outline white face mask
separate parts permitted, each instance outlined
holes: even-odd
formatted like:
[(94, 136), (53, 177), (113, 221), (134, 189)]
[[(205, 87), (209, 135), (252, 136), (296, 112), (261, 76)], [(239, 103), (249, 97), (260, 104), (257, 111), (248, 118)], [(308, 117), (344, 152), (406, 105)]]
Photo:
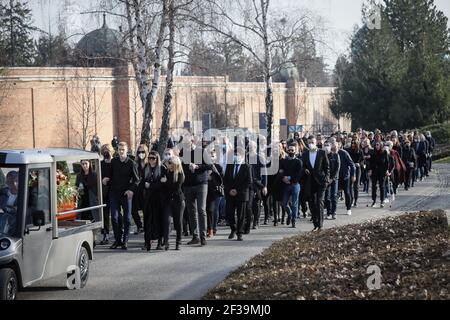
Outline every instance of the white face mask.
[(331, 146), (325, 146), (324, 148), (327, 153), (330, 153), (331, 151)]
[(140, 154), (138, 155), (139, 159), (144, 160), (145, 158), (145, 154)]
[(309, 146), (309, 149), (314, 150), (316, 149), (316, 145), (312, 143), (311, 143), (307, 146)]

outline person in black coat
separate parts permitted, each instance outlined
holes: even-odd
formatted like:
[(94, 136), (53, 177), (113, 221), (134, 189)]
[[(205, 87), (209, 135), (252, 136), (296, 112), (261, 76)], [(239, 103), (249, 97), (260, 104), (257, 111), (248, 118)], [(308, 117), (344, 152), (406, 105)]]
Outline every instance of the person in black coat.
[(167, 160), (167, 167), (166, 176), (161, 178), (161, 182), (163, 186), (163, 204), (164, 202), (163, 227), (164, 245), (166, 252), (169, 248), (170, 218), (172, 215), (175, 231), (176, 229), (176, 250), (180, 250), (182, 231), (182, 217), (185, 206), (185, 198), (182, 190), (182, 186), (185, 180), (181, 161), (179, 157), (173, 157)]
[(355, 174), (356, 171), (354, 162), (347, 151), (341, 148), (338, 152), (340, 159), (339, 184), (339, 189), (344, 191), (346, 210), (347, 208), (347, 215), (351, 215), (352, 198), (351, 185), (356, 181)]
[(361, 167), (364, 160), (363, 153), (361, 149), (360, 148), (360, 144), (358, 140), (352, 140), (351, 147), (351, 148), (347, 150), (355, 166), (355, 178), (351, 188), (352, 194), (352, 202), (354, 207), (356, 207), (359, 194), (359, 187), (361, 179), (361, 174), (362, 172)]
[(162, 165), (159, 154), (155, 151), (150, 151), (148, 158), (148, 164), (145, 168), (143, 179), (144, 179), (144, 245), (143, 250), (151, 251), (151, 240), (158, 240), (157, 250), (162, 250), (163, 240), (163, 229), (162, 225), (164, 204), (163, 201), (163, 193), (161, 179), (162, 177), (166, 176), (166, 168)]
[[(103, 209), (103, 216), (104, 226), (101, 231), (103, 235), (103, 238), (99, 245), (106, 245), (110, 243), (108, 237), (110, 230), (110, 215), (109, 192), (109, 185), (102, 185), (102, 192), (103, 202), (106, 206)], [(101, 162), (101, 168), (102, 180), (110, 175), (111, 167), (111, 162), (115, 151), (111, 145), (106, 144), (101, 147), (101, 152), (103, 159)]]
[(430, 172), (432, 168), (432, 155), (434, 151), (436, 143), (435, 139), (432, 136), (430, 131), (427, 131), (426, 134), (426, 139), (428, 143), (428, 153), (427, 160), (428, 172)]
[(237, 149), (237, 154), (235, 155), (234, 164), (228, 164), (224, 178), (224, 182), (226, 201), (227, 220), (230, 225), (231, 231), (229, 239), (234, 239), (237, 233), (237, 240), (243, 242), (244, 224), (246, 204), (249, 200), (250, 186), (251, 188), (252, 180), (251, 169), (249, 165), (245, 163), (245, 152)]
[(216, 151), (212, 150), (210, 154), (211, 170), (208, 174), (209, 174), (208, 183), (208, 191), (206, 208), (207, 214), (207, 222), (208, 230), (207, 237), (210, 238), (217, 234), (217, 227), (219, 216), (219, 212), (216, 207), (217, 203), (217, 199), (224, 196), (223, 177), (223, 169), (218, 163), (214, 163), (218, 160)]
[[(119, 157), (112, 159), (110, 175), (103, 179), (103, 184), (110, 184), (110, 195), (111, 217), (115, 237), (115, 241), (111, 248), (114, 249), (121, 246), (123, 250), (127, 250), (128, 246), (129, 234), (131, 222), (132, 200), (140, 181), (136, 163), (128, 157), (128, 144), (122, 141), (118, 146)], [(123, 218), (122, 216), (120, 208), (123, 210)]]
[(411, 148), (411, 142), (408, 140), (406, 140), (404, 146), (403, 151), (403, 155), (402, 159), (405, 164), (406, 168), (405, 179), (405, 190), (408, 190), (411, 186), (414, 187), (414, 182), (413, 178), (415, 170), (417, 166), (417, 158), (414, 149)]
[[(98, 205), (97, 190), (97, 175), (92, 169), (90, 162), (87, 160), (81, 160), (81, 172), (77, 175), (75, 185), (78, 189), (79, 198), (78, 201), (78, 209), (93, 207)], [(81, 212), (81, 220), (87, 220), (91, 221), (95, 218), (92, 210), (88, 211)]]
[(145, 187), (144, 186), (145, 182), (144, 181), (145, 169), (148, 163), (148, 147), (143, 144), (138, 147), (136, 154), (136, 163), (140, 180), (140, 182), (133, 197), (132, 214), (133, 219), (136, 225), (135, 235), (139, 234), (144, 232), (143, 224), (140, 216), (138, 211), (143, 211), (144, 205), (144, 191)]
[(316, 139), (311, 136), (308, 148), (310, 149), (302, 154), (303, 166), (303, 173), (302, 173), (306, 180), (305, 185), (305, 192), (309, 201), (309, 205), (312, 215), (314, 227), (314, 231), (320, 231), (323, 226), (324, 200), (325, 191), (330, 178), (330, 167), (328, 158), (324, 150), (318, 150), (316, 143)]
[[(288, 145), (288, 156), (282, 164), (283, 172), (282, 183), (283, 181), (283, 197), (282, 204), (288, 216), (287, 221), (287, 225), (291, 225), (290, 224), (292, 220), (292, 227), (295, 228), (298, 215), (299, 199), (300, 189), (300, 183), (302, 176), (302, 166), (303, 168), (302, 160), (297, 158), (297, 150), (298, 152), (297, 143)], [(290, 206), (289, 203), (289, 199), (291, 199)]]
[(249, 234), (250, 225), (252, 221), (252, 229), (257, 229), (259, 226), (261, 211), (261, 205), (263, 197), (267, 196), (268, 192), (267, 185), (267, 169), (265, 165), (266, 162), (263, 154), (258, 152), (256, 143), (250, 142), (249, 147), (248, 162), (251, 167), (252, 178), (251, 193), (250, 198), (254, 197), (250, 202), (252, 203), (251, 207), (248, 203), (247, 207), (251, 212), (251, 219), (248, 220), (245, 229)]
[(386, 178), (389, 173), (389, 159), (388, 155), (383, 146), (383, 142), (377, 141), (375, 144), (375, 149), (370, 162), (370, 169), (368, 174), (372, 181), (372, 198), (373, 202), (372, 207), (375, 207), (376, 203), (377, 195), (377, 185), (379, 185), (380, 193), (381, 207), (384, 208), (385, 188), (385, 184)]
[(327, 219), (336, 219), (337, 200), (338, 194), (338, 186), (340, 166), (340, 158), (338, 154), (338, 149), (337, 144), (334, 139), (331, 143), (327, 141), (324, 145), (324, 149), (327, 153), (328, 158), (330, 165), (330, 182), (327, 187), (325, 195), (325, 204), (327, 212)]

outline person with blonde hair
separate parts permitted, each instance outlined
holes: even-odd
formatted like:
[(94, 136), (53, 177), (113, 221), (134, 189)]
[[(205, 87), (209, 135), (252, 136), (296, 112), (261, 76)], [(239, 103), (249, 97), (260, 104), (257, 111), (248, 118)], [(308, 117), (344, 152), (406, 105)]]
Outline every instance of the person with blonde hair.
[(167, 167), (166, 175), (161, 178), (163, 202), (165, 204), (162, 222), (163, 235), (164, 239), (164, 245), (166, 252), (169, 248), (170, 218), (172, 215), (174, 227), (176, 231), (176, 246), (175, 250), (180, 250), (182, 231), (182, 217), (185, 206), (185, 200), (182, 188), (185, 178), (185, 177), (181, 161), (179, 157), (173, 156), (166, 161)]

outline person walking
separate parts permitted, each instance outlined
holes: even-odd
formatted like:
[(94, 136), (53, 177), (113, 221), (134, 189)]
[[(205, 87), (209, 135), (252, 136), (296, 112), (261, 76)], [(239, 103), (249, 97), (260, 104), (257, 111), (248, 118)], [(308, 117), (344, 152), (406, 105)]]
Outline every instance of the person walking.
[(163, 195), (161, 179), (166, 175), (166, 168), (162, 165), (159, 154), (155, 151), (151, 151), (148, 156), (148, 163), (145, 168), (143, 177), (144, 181), (144, 245), (143, 250), (150, 251), (151, 249), (151, 240), (158, 240), (156, 250), (162, 250), (163, 240), (163, 230), (162, 226), (163, 214)]
[[(81, 160), (81, 165), (82, 171), (77, 175), (75, 184), (78, 189), (79, 198), (78, 201), (78, 209), (82, 209), (92, 207), (98, 205), (97, 190), (97, 174), (92, 169), (90, 162), (87, 160)], [(94, 220), (93, 212), (90, 210), (81, 213), (81, 220), (87, 220), (91, 221)]]
[(181, 161), (179, 157), (175, 156), (167, 160), (167, 168), (166, 175), (161, 178), (163, 193), (164, 210), (162, 227), (163, 226), (164, 245), (165, 251), (169, 250), (170, 217), (172, 217), (175, 230), (176, 230), (176, 245), (175, 250), (180, 250), (180, 247), (182, 239), (182, 217), (185, 206), (185, 200), (182, 188), (185, 179)]
[(336, 218), (337, 203), (338, 193), (338, 189), (340, 166), (340, 158), (338, 154), (338, 149), (337, 144), (335, 140), (330, 142), (326, 141), (324, 145), (324, 150), (326, 151), (327, 155), (330, 165), (330, 181), (326, 188), (325, 197), (325, 205), (327, 212), (327, 220), (335, 220)]
[[(110, 175), (103, 179), (103, 184), (110, 184), (110, 197), (111, 215), (115, 239), (115, 241), (111, 247), (111, 249), (115, 249), (120, 246), (126, 251), (128, 247), (129, 234), (131, 222), (132, 204), (132, 200), (140, 181), (136, 163), (128, 157), (128, 146), (126, 142), (119, 142), (118, 149), (119, 157), (112, 160)], [(121, 208), (123, 211), (123, 217), (120, 211)]]
[(406, 167), (405, 178), (405, 184), (404, 182), (405, 190), (408, 192), (409, 188), (414, 186), (413, 176), (417, 165), (417, 160), (415, 152), (413, 148), (411, 148), (411, 141), (407, 140), (406, 139), (403, 150), (403, 155), (402, 159)]
[(232, 240), (237, 236), (237, 241), (243, 241), (244, 224), (246, 204), (249, 200), (250, 187), (252, 182), (251, 169), (249, 165), (245, 163), (245, 150), (235, 150), (237, 151), (234, 158), (234, 164), (228, 164), (224, 178), (224, 182), (226, 201), (226, 205), (227, 219), (230, 225), (231, 232), (228, 239)]
[[(348, 152), (344, 149), (340, 148), (338, 152), (340, 159), (339, 184), (339, 190), (343, 190), (345, 199), (345, 204), (348, 216), (352, 215), (351, 209), (352, 207), (352, 183), (356, 183), (356, 175), (355, 177), (356, 170), (356, 166)], [(351, 141), (350, 144), (351, 147)]]
[(314, 231), (320, 231), (323, 227), (324, 198), (326, 187), (329, 182), (330, 176), (330, 166), (328, 158), (325, 151), (317, 149), (316, 140), (314, 137), (310, 137), (309, 150), (303, 153), (302, 159), (303, 161), (303, 174), (307, 180), (305, 183), (305, 192), (309, 201), (309, 205), (312, 215), (314, 227)]
[(214, 148), (210, 153), (211, 171), (207, 173), (209, 174), (208, 181), (208, 191), (206, 208), (207, 212), (207, 224), (208, 228), (207, 237), (210, 238), (216, 235), (219, 216), (219, 211), (217, 207), (218, 203), (217, 199), (224, 196), (223, 177), (223, 169), (220, 164), (216, 163), (218, 160), (216, 152)]
[[(101, 231), (103, 238), (99, 245), (108, 245), (109, 241), (108, 236), (110, 232), (110, 209), (109, 194), (110, 186), (102, 184), (102, 192), (103, 202), (106, 206), (103, 209), (103, 216), (104, 226)], [(101, 167), (102, 181), (106, 177), (110, 175), (111, 167), (111, 163), (113, 156), (114, 152), (115, 152), (111, 145), (106, 144), (101, 147), (101, 152), (103, 159), (101, 162)]]
[(351, 189), (350, 187), (351, 195), (351, 200), (353, 207), (357, 207), (357, 203), (359, 194), (359, 190), (361, 178), (361, 165), (364, 160), (363, 152), (360, 148), (360, 143), (357, 139), (353, 139), (351, 143), (351, 149), (346, 150), (349, 154), (355, 166), (355, 170), (354, 181), (351, 182)]
[(383, 143), (380, 141), (376, 141), (374, 152), (371, 158), (370, 165), (370, 169), (368, 174), (372, 181), (372, 201), (373, 199), (372, 207), (376, 207), (377, 191), (377, 184), (380, 190), (380, 194), (381, 208), (384, 208), (385, 192), (385, 184), (386, 178), (389, 173), (389, 160), (387, 152), (383, 149)]
[(136, 154), (136, 161), (140, 182), (133, 197), (132, 212), (132, 217), (136, 225), (136, 230), (134, 234), (137, 235), (144, 232), (143, 224), (140, 216), (139, 211), (143, 211), (144, 205), (144, 198), (145, 180), (144, 182), (145, 169), (148, 163), (148, 147), (145, 145), (139, 145)]

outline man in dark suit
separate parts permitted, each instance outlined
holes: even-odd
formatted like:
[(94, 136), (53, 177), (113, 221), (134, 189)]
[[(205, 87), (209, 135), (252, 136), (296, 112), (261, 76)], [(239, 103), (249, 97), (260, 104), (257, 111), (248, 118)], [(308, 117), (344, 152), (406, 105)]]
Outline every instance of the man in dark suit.
[(234, 239), (237, 233), (237, 241), (243, 241), (242, 235), (244, 232), (244, 227), (246, 204), (249, 201), (250, 187), (252, 183), (251, 167), (245, 162), (245, 152), (238, 149), (236, 154), (234, 157), (234, 164), (228, 164), (226, 170), (224, 181), (226, 204), (226, 211), (227, 219), (231, 229), (231, 233), (229, 239)]
[(306, 179), (305, 186), (306, 190), (305, 191), (308, 195), (309, 205), (312, 215), (314, 226), (314, 231), (320, 231), (323, 226), (324, 201), (325, 191), (330, 179), (330, 166), (328, 158), (324, 150), (319, 150), (317, 146), (317, 142), (314, 137), (310, 137), (309, 150), (305, 151), (302, 156), (303, 164), (303, 175)]

